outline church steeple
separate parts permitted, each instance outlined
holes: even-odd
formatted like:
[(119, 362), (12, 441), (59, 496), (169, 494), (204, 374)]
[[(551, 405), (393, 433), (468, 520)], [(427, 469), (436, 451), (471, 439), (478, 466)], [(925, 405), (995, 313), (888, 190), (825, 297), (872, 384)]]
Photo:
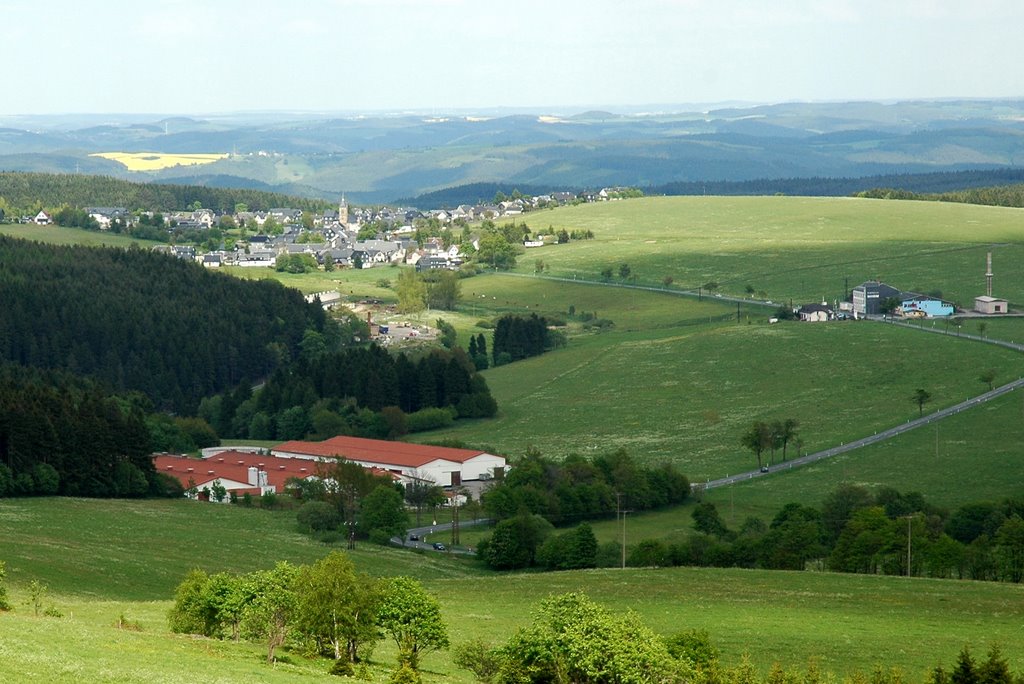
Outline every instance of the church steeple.
[(338, 218), (339, 222), (342, 226), (346, 226), (348, 223), (348, 205), (345, 199), (343, 193), (340, 205), (339, 203)]

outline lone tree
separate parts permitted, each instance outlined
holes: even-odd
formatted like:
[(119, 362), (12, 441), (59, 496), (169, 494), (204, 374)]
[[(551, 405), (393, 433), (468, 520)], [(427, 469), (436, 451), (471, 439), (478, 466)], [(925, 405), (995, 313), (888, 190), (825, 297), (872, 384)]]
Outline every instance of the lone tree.
[(993, 369), (988, 369), (982, 373), (979, 377), (979, 381), (986, 384), (988, 387), (989, 391), (992, 391), (994, 387), (994, 382), (996, 375), (996, 371)]
[(923, 406), (931, 400), (931, 394), (924, 389), (918, 388), (915, 392), (912, 398), (919, 408), (919, 415), (923, 415)]
[(773, 434), (771, 426), (767, 423), (763, 421), (755, 421), (752, 425), (742, 436), (740, 441), (743, 446), (751, 450), (756, 456), (758, 463), (758, 468), (762, 468), (762, 452), (773, 444)]
[(378, 639), (375, 618), (377, 599), (376, 580), (364, 575), (357, 575), (351, 561), (341, 551), (335, 551), (311, 566), (305, 566), (300, 569), (296, 582), (297, 604), (297, 625), (300, 632), (314, 639), (318, 645), (331, 651), (335, 660), (359, 661), (359, 645), (373, 644)]
[(377, 625), (394, 640), (398, 648), (399, 668), (404, 666), (418, 671), (420, 656), (433, 650), (444, 649), (450, 645), (447, 632), (440, 613), (440, 605), (434, 597), (427, 593), (419, 582), (409, 577), (393, 577), (381, 589), (381, 598), (377, 612)]

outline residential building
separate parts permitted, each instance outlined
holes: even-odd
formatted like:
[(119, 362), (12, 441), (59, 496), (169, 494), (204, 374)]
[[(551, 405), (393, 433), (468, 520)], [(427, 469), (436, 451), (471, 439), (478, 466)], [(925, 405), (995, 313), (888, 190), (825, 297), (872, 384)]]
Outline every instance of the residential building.
[(852, 293), (853, 309), (856, 316), (877, 315), (881, 314), (883, 304), (888, 298), (905, 299), (899, 290), (880, 281), (875, 280), (865, 282), (853, 288)]

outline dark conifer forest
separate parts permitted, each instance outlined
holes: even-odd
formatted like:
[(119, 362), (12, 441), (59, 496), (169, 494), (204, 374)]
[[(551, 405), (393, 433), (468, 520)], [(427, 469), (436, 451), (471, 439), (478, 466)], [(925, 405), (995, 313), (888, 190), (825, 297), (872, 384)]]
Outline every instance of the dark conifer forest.
[(272, 281), (246, 281), (207, 271), (199, 265), (141, 249), (107, 249), (48, 245), (0, 237), (0, 360), (33, 367), (57, 369), (98, 378), (117, 391), (136, 390), (148, 397), (157, 409), (193, 415), (201, 399), (247, 381), (257, 381), (297, 355), (305, 330), (327, 333), (330, 325), (322, 308), (305, 302), (301, 294)]

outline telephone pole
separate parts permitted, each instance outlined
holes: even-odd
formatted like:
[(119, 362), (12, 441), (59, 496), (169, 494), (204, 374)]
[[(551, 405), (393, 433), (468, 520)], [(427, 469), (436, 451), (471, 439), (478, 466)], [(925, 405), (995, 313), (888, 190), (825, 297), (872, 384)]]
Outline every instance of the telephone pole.
[(621, 514), (621, 568), (624, 570), (626, 566), (626, 514), (633, 511), (622, 509), (621, 504), (621, 493), (616, 492), (617, 514), (617, 521)]

